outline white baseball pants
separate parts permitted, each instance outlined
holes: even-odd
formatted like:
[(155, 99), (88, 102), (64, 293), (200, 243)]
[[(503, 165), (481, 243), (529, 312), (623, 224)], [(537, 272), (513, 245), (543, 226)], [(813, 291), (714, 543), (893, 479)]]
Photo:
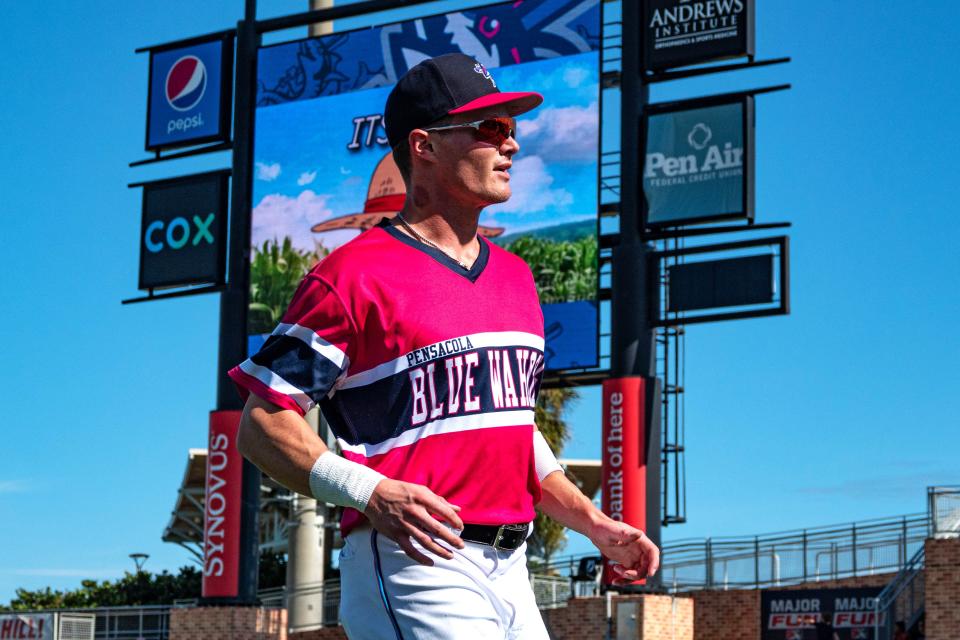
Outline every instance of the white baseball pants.
[(490, 546), (467, 542), (464, 550), (453, 549), (454, 559), (446, 560), (425, 551), (434, 561), (434, 566), (424, 566), (410, 559), (395, 542), (383, 536), (367, 525), (356, 529), (347, 537), (340, 555), (341, 585), (341, 621), (350, 640), (545, 640), (549, 638), (530, 587), (525, 555), (526, 544), (514, 551), (500, 551)]

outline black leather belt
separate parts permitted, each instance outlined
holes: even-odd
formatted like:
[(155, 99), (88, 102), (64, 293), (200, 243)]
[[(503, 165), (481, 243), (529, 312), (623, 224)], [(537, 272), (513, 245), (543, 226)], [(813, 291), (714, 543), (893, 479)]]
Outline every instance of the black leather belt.
[(500, 550), (517, 550), (524, 542), (528, 534), (529, 523), (517, 523), (519, 524), (488, 525), (465, 524), (460, 536), (464, 540), (491, 546)]

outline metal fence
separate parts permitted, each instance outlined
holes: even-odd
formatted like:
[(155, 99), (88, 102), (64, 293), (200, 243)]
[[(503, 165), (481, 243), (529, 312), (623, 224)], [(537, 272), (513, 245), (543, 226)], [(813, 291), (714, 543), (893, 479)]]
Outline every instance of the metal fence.
[(95, 640), (133, 639), (140, 640), (166, 640), (169, 636), (169, 616), (170, 606), (142, 606), (133, 607), (97, 608), (91, 612), (96, 615)]
[[(899, 571), (922, 545), (930, 530), (930, 519), (927, 514), (913, 514), (901, 517), (866, 521), (843, 526), (830, 526), (745, 537), (720, 537), (665, 543), (662, 548), (661, 577), (663, 586), (673, 592), (707, 589), (735, 589), (772, 587)], [(569, 556), (550, 563), (549, 572), (572, 577), (581, 556)], [(580, 591), (596, 592), (590, 583), (576, 585)]]
[(673, 591), (719, 588), (761, 588), (899, 571), (922, 544), (928, 533), (928, 518), (924, 515), (913, 515), (896, 519), (862, 522), (843, 527), (827, 527), (748, 538), (711, 538), (701, 541), (679, 542), (664, 546), (662, 584)]
[[(296, 595), (302, 598), (314, 599), (322, 608), (322, 619), (327, 625), (337, 624), (339, 619), (340, 585), (340, 579), (329, 579), (323, 582), (309, 583), (302, 586), (297, 590)], [(287, 608), (290, 594), (285, 586), (270, 589), (266, 589), (258, 591), (258, 598), (262, 606), (273, 608)]]
[(12, 613), (25, 614), (60, 613), (62, 619), (70, 619), (69, 614), (80, 614), (76, 617), (86, 618), (91, 615), (95, 616), (94, 640), (167, 640), (169, 636), (169, 614), (171, 607), (164, 605), (145, 606), (121, 607), (79, 608), (48, 610), (17, 611)]
[(960, 536), (960, 485), (940, 486), (928, 487), (928, 510), (931, 520), (931, 537)]
[(530, 574), (530, 583), (536, 599), (537, 604), (540, 609), (554, 608), (566, 606), (567, 602), (573, 594), (571, 581), (568, 577), (559, 575), (550, 575)]
[[(95, 640), (95, 616), (87, 613), (71, 613), (60, 613), (56, 615), (57, 620), (56, 624), (57, 630), (56, 637), (60, 640)], [(34, 634), (29, 633), (24, 637), (29, 637)], [(17, 635), (24, 636), (22, 632)]]

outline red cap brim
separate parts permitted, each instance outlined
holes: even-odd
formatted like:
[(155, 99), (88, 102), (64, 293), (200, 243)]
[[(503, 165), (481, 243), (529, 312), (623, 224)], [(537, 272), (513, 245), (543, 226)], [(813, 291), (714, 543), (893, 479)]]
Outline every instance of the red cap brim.
[(447, 113), (452, 114), (458, 114), (498, 106), (504, 106), (509, 116), (516, 116), (534, 109), (543, 102), (543, 96), (535, 92), (499, 92), (489, 94), (473, 100)]

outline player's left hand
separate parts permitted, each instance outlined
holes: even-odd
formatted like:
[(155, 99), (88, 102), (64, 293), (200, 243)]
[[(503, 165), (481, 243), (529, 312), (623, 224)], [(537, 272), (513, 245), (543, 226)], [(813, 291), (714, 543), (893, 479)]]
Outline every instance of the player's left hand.
[(659, 568), (660, 553), (657, 547), (642, 531), (624, 523), (606, 518), (593, 526), (589, 538), (604, 556), (614, 562), (613, 569), (619, 576), (615, 583), (627, 583), (653, 576)]

